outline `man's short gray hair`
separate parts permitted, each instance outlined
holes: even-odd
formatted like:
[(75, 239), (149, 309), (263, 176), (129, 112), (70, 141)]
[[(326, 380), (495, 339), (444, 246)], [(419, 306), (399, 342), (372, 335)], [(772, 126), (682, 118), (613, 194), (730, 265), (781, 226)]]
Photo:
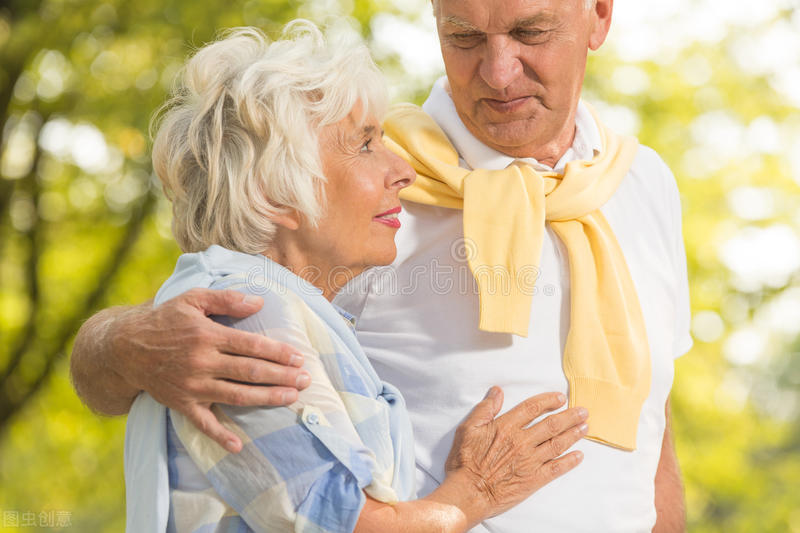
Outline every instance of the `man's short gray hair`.
[(153, 148), (153, 166), (173, 207), (173, 233), (183, 252), (200, 251), (213, 244), (248, 253), (261, 253), (268, 248), (276, 227), (269, 216), (294, 211), (315, 225), (324, 209), (323, 182), (318, 140), (319, 129), (344, 119), (359, 101), (366, 113), (380, 119), (386, 110), (388, 99), (385, 83), (362, 41), (350, 31), (329, 30), (325, 36), (313, 23), (296, 19), (285, 26), (281, 39), (271, 43), (258, 28), (239, 28), (228, 31), (223, 38), (200, 49), (186, 64), (175, 90), (154, 124), (157, 130)]
[[(593, 8), (596, 4), (596, 0), (583, 0), (583, 6), (585, 10), (589, 10)], [(438, 11), (436, 8), (437, 0), (431, 0), (434, 18), (438, 16)]]

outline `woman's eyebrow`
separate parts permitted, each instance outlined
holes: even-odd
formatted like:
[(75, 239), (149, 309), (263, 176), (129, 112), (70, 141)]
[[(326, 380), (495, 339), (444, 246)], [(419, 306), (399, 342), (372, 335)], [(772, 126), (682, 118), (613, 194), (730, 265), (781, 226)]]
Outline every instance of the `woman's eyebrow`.
[(365, 125), (361, 130), (359, 138), (361, 139), (374, 135), (375, 132), (377, 128), (373, 125)]
[(367, 124), (361, 130), (353, 134), (349, 139), (351, 143), (356, 144), (361, 143), (363, 139), (367, 137), (372, 136), (377, 129), (376, 126)]

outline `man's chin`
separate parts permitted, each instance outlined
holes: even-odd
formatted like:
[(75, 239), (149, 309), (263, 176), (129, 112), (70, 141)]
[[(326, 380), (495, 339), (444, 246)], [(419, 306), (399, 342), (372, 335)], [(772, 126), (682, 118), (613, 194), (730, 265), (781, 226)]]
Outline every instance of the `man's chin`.
[(537, 140), (541, 138), (541, 128), (537, 127), (536, 121), (527, 119), (509, 122), (485, 123), (480, 129), (480, 135), (475, 136), (484, 144), (513, 157), (532, 157), (532, 155), (521, 155), (521, 150), (531, 149), (537, 145)]

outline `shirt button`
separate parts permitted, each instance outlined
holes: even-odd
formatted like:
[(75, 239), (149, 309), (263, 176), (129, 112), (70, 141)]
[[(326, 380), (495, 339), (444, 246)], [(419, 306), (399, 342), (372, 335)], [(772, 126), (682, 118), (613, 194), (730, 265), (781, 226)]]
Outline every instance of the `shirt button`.
[(308, 415), (307, 420), (308, 423), (315, 425), (319, 423), (319, 417), (316, 413), (312, 413)]

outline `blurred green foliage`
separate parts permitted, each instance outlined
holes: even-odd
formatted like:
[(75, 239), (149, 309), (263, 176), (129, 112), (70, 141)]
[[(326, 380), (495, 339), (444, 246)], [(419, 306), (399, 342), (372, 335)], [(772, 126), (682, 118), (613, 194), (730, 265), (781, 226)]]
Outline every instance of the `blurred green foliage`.
[[(352, 24), (370, 40), (376, 13), (391, 13), (414, 24), (417, 16), (398, 2), (361, 0), (236, 0), (204, 3), (185, 0), (18, 0), (0, 3), (0, 113), (4, 135), (0, 173), (0, 531), (49, 530), (55, 513), (77, 531), (120, 531), (124, 529), (124, 486), (122, 470), (123, 419), (98, 418), (81, 405), (68, 381), (67, 356), (76, 327), (95, 310), (112, 305), (138, 303), (151, 297), (171, 271), (179, 251), (169, 236), (169, 209), (150, 174), (148, 124), (187, 54), (230, 26), (255, 25), (273, 33), (296, 15), (323, 22), (328, 14), (350, 15)], [(683, 195), (685, 235), (695, 317), (696, 348), (678, 361), (672, 402), (675, 433), (686, 486), (690, 531), (800, 531), (800, 357), (800, 339), (791, 317), (800, 317), (797, 271), (744, 275), (731, 266), (733, 252), (759, 254), (756, 240), (742, 241), (741, 236), (790, 235), (789, 241), (775, 240), (778, 255), (797, 243), (798, 205), (797, 176), (781, 148), (715, 154), (702, 138), (738, 128), (752, 136), (751, 145), (770, 132), (800, 137), (800, 113), (772, 88), (766, 76), (743, 72), (724, 45), (693, 44), (682, 49), (669, 64), (647, 60), (628, 65), (606, 48), (591, 57), (585, 93), (603, 115), (655, 148), (675, 171)], [(405, 84), (397, 97), (421, 102), (433, 78)], [(392, 80), (402, 76), (399, 57), (383, 53), (380, 61)], [(760, 213), (741, 211), (742, 199), (768, 204)], [(648, 81), (640, 90), (630, 90), (630, 80)], [(797, 16), (789, 9), (776, 17)]]

